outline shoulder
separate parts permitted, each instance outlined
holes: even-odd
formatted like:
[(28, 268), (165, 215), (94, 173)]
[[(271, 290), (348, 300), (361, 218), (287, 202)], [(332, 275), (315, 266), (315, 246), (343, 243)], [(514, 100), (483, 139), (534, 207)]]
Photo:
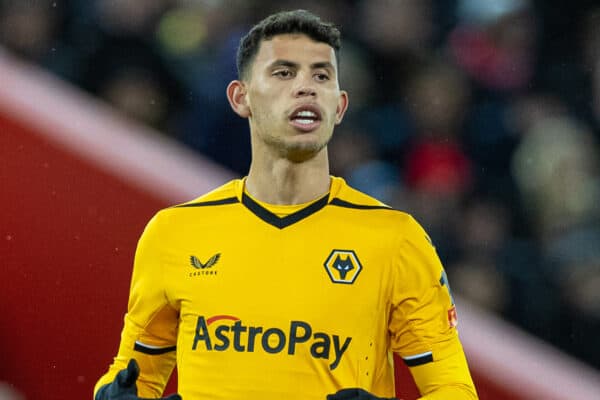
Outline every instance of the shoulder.
[[(153, 217), (148, 224), (151, 226), (158, 226), (175, 222), (179, 222), (183, 219), (187, 219), (190, 215), (188, 211), (196, 210), (197, 211), (207, 211), (200, 214), (206, 216), (206, 212), (213, 215), (218, 210), (227, 206), (239, 203), (238, 188), (241, 184), (241, 180), (237, 179), (228, 182), (217, 188), (192, 200), (161, 209)], [(194, 215), (201, 215), (195, 212)]]
[(215, 189), (194, 199), (184, 203), (178, 204), (168, 208), (168, 209), (172, 209), (194, 207), (205, 207), (236, 203), (239, 202), (238, 188), (242, 185), (242, 181), (240, 179), (236, 179), (230, 181)]
[(345, 206), (349, 208), (362, 209), (392, 209), (388, 205), (373, 197), (350, 186), (343, 178), (332, 176), (331, 190), (330, 195), (331, 196), (330, 203), (334, 205)]
[(346, 183), (344, 179), (337, 177), (333, 177), (332, 190), (330, 202), (331, 205), (352, 210), (376, 211), (368, 214), (377, 214), (385, 216), (387, 218), (392, 218), (397, 221), (404, 221), (409, 224), (412, 219), (410, 214), (404, 211), (393, 208), (374, 197), (352, 187)]
[(408, 212), (394, 208), (367, 194), (350, 186), (341, 178), (333, 177), (334, 181), (332, 188), (332, 197), (330, 200), (330, 205), (345, 209), (349, 212), (355, 212), (357, 218), (370, 226), (374, 228), (394, 231), (395, 237), (403, 241), (407, 240), (412, 241), (416, 239), (419, 243), (427, 246), (431, 246), (431, 240), (422, 225)]

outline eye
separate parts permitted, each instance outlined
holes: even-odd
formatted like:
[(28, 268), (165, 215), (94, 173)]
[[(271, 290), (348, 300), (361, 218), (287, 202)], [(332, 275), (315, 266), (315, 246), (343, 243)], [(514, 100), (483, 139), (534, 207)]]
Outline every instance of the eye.
[(329, 80), (330, 79), (328, 75), (329, 74), (323, 73), (316, 73), (314, 76), (315, 80), (319, 82), (324, 82)]
[(275, 76), (285, 79), (287, 79), (293, 77), (293, 71), (292, 71), (289, 69), (281, 69), (274, 71), (272, 75)]

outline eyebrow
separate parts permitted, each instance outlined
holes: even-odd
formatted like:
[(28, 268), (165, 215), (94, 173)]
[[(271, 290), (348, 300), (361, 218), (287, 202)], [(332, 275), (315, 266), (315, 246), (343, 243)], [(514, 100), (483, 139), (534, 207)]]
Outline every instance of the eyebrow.
[[(282, 59), (278, 59), (271, 63), (270, 67), (285, 66), (293, 68), (298, 68), (299, 64), (295, 62), (287, 60)], [(328, 61), (324, 61), (322, 62), (315, 62), (310, 65), (311, 69), (317, 69), (321, 68), (328, 69), (334, 71), (335, 69), (332, 63)]]
[(321, 68), (335, 70), (335, 69), (332, 63), (327, 61), (325, 62), (319, 62), (311, 64), (311, 68), (313, 69), (317, 69)]

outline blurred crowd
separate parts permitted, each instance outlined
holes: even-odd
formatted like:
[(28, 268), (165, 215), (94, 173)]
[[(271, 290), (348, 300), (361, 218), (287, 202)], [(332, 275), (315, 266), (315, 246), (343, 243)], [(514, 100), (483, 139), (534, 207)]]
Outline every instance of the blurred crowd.
[(340, 70), (341, 86), (350, 92), (350, 107), (344, 123), (338, 127), (330, 147), (333, 174), (343, 176), (352, 185), (414, 215), (428, 230), (446, 267), (455, 292), (600, 369), (600, 17), (600, 7), (595, 0), (337, 0), (136, 0), (0, 0), (0, 44), (19, 56), (41, 66), (111, 104), (124, 113), (168, 135), (243, 176), (247, 172), (250, 158), (247, 121), (234, 116), (225, 98), (225, 86), (236, 77), (235, 51), (241, 35), (255, 22), (274, 10), (305, 8), (340, 26), (343, 34)]

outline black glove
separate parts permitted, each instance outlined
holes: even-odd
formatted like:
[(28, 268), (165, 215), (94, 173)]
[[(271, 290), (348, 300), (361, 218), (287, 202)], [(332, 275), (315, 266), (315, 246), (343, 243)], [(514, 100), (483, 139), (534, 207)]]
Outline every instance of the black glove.
[(395, 399), (385, 398), (381, 398), (374, 395), (361, 388), (348, 388), (340, 390), (334, 394), (327, 395), (327, 400), (397, 400)]
[[(138, 397), (136, 383), (140, 372), (139, 367), (135, 359), (131, 359), (128, 364), (127, 368), (119, 371), (112, 383), (103, 386), (96, 392), (95, 400), (150, 400)], [(179, 394), (174, 394), (162, 399), (163, 400), (183, 400)]]

